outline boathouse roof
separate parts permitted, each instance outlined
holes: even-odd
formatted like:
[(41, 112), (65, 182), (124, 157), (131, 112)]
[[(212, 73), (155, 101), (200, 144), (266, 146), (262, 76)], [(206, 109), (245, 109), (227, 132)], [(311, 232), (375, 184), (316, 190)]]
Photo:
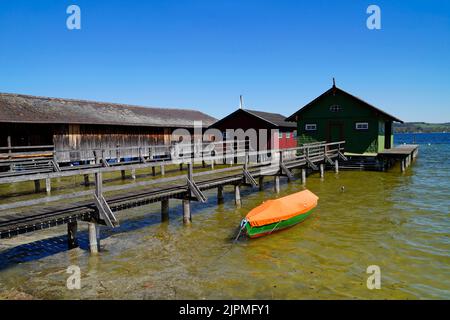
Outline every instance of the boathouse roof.
[(189, 128), (194, 126), (194, 121), (202, 121), (202, 125), (206, 127), (214, 123), (216, 119), (206, 114), (196, 110), (172, 108), (146, 107), (123, 104), (70, 99), (43, 97), (19, 94), (0, 93), (0, 123), (32, 123), (55, 124), (83, 124), (106, 125), (141, 126), (156, 127)]
[(329, 95), (333, 95), (337, 93), (340, 93), (358, 101), (360, 104), (372, 109), (376, 114), (381, 115), (390, 120), (398, 122), (403, 123), (403, 121), (392, 115), (388, 114), (388, 113), (357, 97), (343, 90), (335, 85), (334, 84), (331, 88), (313, 100), (304, 106), (292, 115), (285, 119), (287, 121), (292, 121), (292, 122), (296, 121), (296, 116), (300, 115), (300, 114), (313, 106), (317, 102), (323, 98)]
[(286, 117), (278, 113), (273, 113), (254, 110), (246, 109), (239, 109), (225, 117), (219, 120), (211, 126), (215, 127), (224, 121), (235, 116), (239, 116), (239, 113), (244, 112), (251, 115), (264, 121), (273, 127), (284, 128), (295, 128), (298, 126), (294, 123), (286, 121)]

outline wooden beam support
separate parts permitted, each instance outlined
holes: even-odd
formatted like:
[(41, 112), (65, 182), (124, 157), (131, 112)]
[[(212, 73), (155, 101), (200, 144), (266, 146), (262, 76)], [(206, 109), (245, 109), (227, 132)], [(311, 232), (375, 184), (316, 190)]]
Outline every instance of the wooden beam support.
[(320, 178), (324, 178), (324, 163), (321, 163), (319, 167), (320, 167)]
[(168, 221), (169, 219), (169, 199), (165, 199), (161, 200), (161, 221)]
[(156, 176), (156, 169), (154, 165), (152, 168), (152, 176)]
[(48, 178), (46, 180), (45, 178), (46, 186), (46, 190), (47, 194), (50, 194), (51, 192), (51, 180), (52, 179)]
[(235, 195), (235, 203), (237, 207), (241, 207), (242, 201), (241, 203), (240, 187), (239, 185), (235, 185), (234, 187)]
[(67, 225), (68, 239), (68, 249), (70, 250), (78, 247), (77, 233), (78, 225), (78, 224), (76, 220), (71, 222), (70, 221)]
[(184, 199), (182, 200), (183, 210), (183, 222), (186, 226), (187, 225), (191, 224), (192, 219), (191, 215), (190, 200), (188, 199)]
[(280, 191), (280, 178), (277, 174), (275, 177), (274, 175), (274, 189), (275, 193), (279, 193)]
[(121, 170), (121, 176), (122, 180), (125, 180), (126, 179), (126, 175), (125, 170)]
[[(134, 181), (136, 178), (136, 169), (131, 169), (131, 177)], [(153, 166), (152, 168), (154, 168)]]
[(86, 174), (84, 176), (84, 186), (88, 186), (90, 185), (89, 176), (90, 175)]
[(163, 163), (161, 166), (161, 175), (164, 176), (165, 174), (165, 166)]
[(40, 184), (40, 180), (34, 180), (35, 192), (38, 193), (40, 192), (41, 188)]
[(88, 222), (89, 243), (89, 245), (91, 254), (97, 254), (99, 250), (99, 244), (97, 236), (97, 224), (94, 222)]
[(224, 203), (223, 186), (218, 186), (217, 191), (217, 200), (218, 204), (220, 204)]
[(301, 170), (301, 180), (303, 185), (307, 184), (306, 183), (306, 170), (307, 169), (303, 168)]
[(260, 177), (259, 175), (258, 181), (259, 191), (263, 191), (264, 189), (264, 177), (262, 174)]
[(336, 159), (334, 163), (335, 171), (335, 173), (339, 173), (339, 163), (337, 159)]

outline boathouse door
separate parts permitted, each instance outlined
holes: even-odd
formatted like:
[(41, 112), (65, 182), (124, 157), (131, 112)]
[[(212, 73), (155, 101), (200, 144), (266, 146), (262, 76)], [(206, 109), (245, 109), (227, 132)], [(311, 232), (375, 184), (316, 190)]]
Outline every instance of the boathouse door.
[(328, 141), (331, 142), (343, 141), (344, 139), (343, 127), (343, 123), (341, 122), (330, 122), (328, 128)]

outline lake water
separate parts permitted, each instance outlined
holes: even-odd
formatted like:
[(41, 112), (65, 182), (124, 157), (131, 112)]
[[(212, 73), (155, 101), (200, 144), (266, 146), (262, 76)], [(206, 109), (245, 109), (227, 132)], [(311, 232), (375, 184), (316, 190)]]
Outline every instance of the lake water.
[[(242, 188), (243, 206), (235, 209), (232, 188), (225, 188), (225, 204), (217, 206), (215, 192), (207, 192), (208, 204), (193, 204), (193, 224), (188, 227), (183, 226), (180, 202), (171, 200), (170, 222), (160, 223), (159, 204), (137, 208), (120, 213), (121, 228), (113, 230), (101, 228), (102, 253), (92, 257), (87, 250), (87, 235), (84, 228), (79, 232), (80, 249), (66, 251), (65, 227), (52, 229), (0, 242), (0, 298), (31, 298), (70, 299), (74, 298), (175, 299), (377, 299), (450, 299), (450, 134), (400, 134), (395, 136), (395, 143), (420, 143), (419, 157), (403, 175), (397, 166), (386, 172), (341, 171), (338, 175), (328, 170), (322, 181), (317, 173), (308, 177), (306, 187), (320, 197), (318, 208), (309, 219), (293, 228), (258, 239), (232, 242), (237, 227), (246, 213), (266, 199), (274, 197), (272, 182), (267, 179), (265, 191), (261, 192), (247, 188)], [(81, 268), (81, 290), (66, 289), (67, 269), (72, 264)], [(368, 275), (365, 270), (371, 265), (378, 265), (381, 271), (381, 290), (369, 290), (366, 285)], [(304, 189), (298, 179), (289, 184), (283, 180), (280, 197)]]

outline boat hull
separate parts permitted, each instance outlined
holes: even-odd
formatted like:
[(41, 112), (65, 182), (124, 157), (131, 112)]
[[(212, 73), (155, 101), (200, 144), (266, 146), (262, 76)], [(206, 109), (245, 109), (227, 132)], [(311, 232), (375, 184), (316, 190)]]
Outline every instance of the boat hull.
[(309, 210), (309, 211), (279, 222), (269, 224), (262, 226), (252, 226), (248, 222), (245, 227), (247, 236), (251, 238), (255, 238), (267, 235), (277, 231), (279, 231), (293, 226), (304, 221), (304, 220), (310, 216), (314, 209)]

